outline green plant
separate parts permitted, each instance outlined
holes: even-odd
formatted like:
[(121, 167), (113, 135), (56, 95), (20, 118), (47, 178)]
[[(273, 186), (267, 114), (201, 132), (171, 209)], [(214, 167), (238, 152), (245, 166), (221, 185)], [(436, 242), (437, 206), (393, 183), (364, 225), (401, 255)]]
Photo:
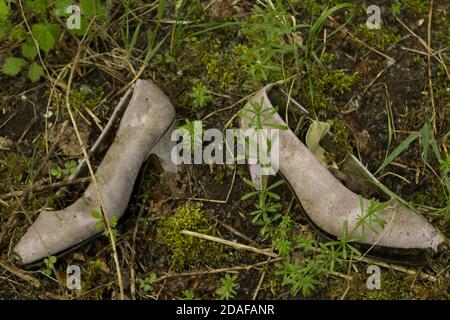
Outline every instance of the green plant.
[(184, 290), (182, 293), (182, 297), (179, 297), (179, 300), (200, 300), (200, 298), (196, 297), (195, 293), (193, 291), (189, 290)]
[(76, 172), (77, 164), (76, 160), (72, 160), (65, 163), (63, 168), (62, 169), (59, 165), (51, 169), (50, 174), (55, 177), (58, 178), (64, 177), (64, 179), (66, 182), (70, 175)]
[(403, 141), (385, 158), (383, 162), (380, 166), (375, 172), (374, 175), (378, 174), (380, 172), (388, 165), (394, 160), (404, 151), (408, 148), (410, 144), (418, 138), (419, 138), (419, 134), (413, 134), (409, 136)]
[(175, 269), (180, 270), (187, 266), (191, 267), (197, 265), (202, 261), (212, 265), (220, 259), (220, 247), (215, 243), (194, 237), (188, 236), (181, 233), (184, 230), (188, 230), (209, 235), (213, 235), (214, 229), (206, 218), (201, 206), (188, 203), (177, 208), (173, 214), (167, 217), (162, 218), (158, 226), (157, 237), (157, 241), (162, 244), (167, 246), (171, 253), (171, 260)]
[(278, 225), (274, 229), (271, 233), (272, 241), (274, 247), (280, 255), (285, 256), (289, 256), (292, 252), (294, 248), (293, 245), (290, 233), (293, 228), (291, 215), (287, 214), (282, 216)]
[(392, 3), (391, 8), (391, 12), (394, 16), (399, 14), (401, 10), (401, 3), (397, 2), (393, 2), (395, 3)]
[(333, 103), (333, 97), (337, 94), (341, 94), (350, 91), (358, 79), (358, 73), (349, 74), (349, 73), (343, 70), (332, 70), (332, 63), (335, 58), (335, 55), (324, 54), (321, 61), (321, 66), (316, 63), (308, 67), (308, 76), (311, 80), (311, 88), (308, 81), (299, 85), (301, 94), (306, 96), (311, 95), (308, 104), (316, 113), (322, 110), (327, 110)]
[(272, 192), (273, 189), (280, 185), (284, 183), (283, 179), (277, 182), (268, 187), (267, 186), (267, 179), (263, 178), (263, 180), (261, 188), (248, 179), (244, 179), (244, 182), (254, 190), (248, 193), (241, 197), (241, 200), (246, 200), (251, 198), (255, 196), (257, 198), (257, 202), (255, 205), (256, 210), (249, 213), (253, 216), (252, 222), (256, 224), (261, 226), (261, 235), (268, 236), (271, 230), (270, 225), (280, 219), (281, 215), (277, 213), (281, 206), (279, 202), (280, 198), (276, 193)]
[[(360, 209), (361, 213), (357, 218), (353, 228), (349, 230), (348, 222), (346, 219), (343, 224), (343, 231), (336, 241), (332, 241), (325, 243), (325, 247), (333, 247), (333, 251), (337, 251), (343, 259), (347, 259), (349, 253), (355, 254), (357, 256), (361, 256), (361, 252), (352, 244), (356, 242), (364, 242), (366, 238), (366, 230), (369, 230), (376, 234), (385, 227), (387, 222), (379, 216), (389, 205), (389, 202), (380, 202), (374, 198), (370, 199), (368, 208), (364, 208), (364, 199), (360, 196)], [(359, 230), (361, 235), (357, 237), (353, 235)]]
[(41, 271), (48, 276), (51, 276), (54, 270), (55, 263), (57, 262), (57, 258), (54, 256), (49, 256), (49, 257), (44, 259), (45, 269), (44, 267)]
[(407, 11), (418, 15), (422, 16), (428, 12), (428, 3), (427, 1), (417, 0), (401, 0), (402, 5), (404, 6)]
[(380, 202), (376, 199), (372, 198), (369, 201), (369, 205), (366, 211), (364, 207), (364, 200), (360, 195), (360, 205), (362, 214), (357, 216), (357, 221), (356, 225), (361, 228), (361, 236), (364, 240), (366, 235), (366, 230), (368, 229), (377, 235), (379, 232), (376, 227), (377, 225), (381, 230), (386, 226), (386, 221), (378, 216), (379, 214), (385, 210), (389, 206), (389, 202)]
[[(256, 210), (250, 213), (253, 217), (252, 222), (261, 226), (261, 234), (266, 237), (270, 232), (270, 225), (281, 217), (278, 211), (281, 206), (279, 202), (280, 198), (273, 190), (285, 182), (280, 180), (269, 186), (267, 175), (261, 175), (261, 186), (258, 186), (248, 179), (244, 179), (244, 182), (254, 190), (242, 196), (241, 200), (246, 200), (256, 196), (258, 202), (255, 204)], [(270, 119), (279, 110), (276, 108), (263, 110), (262, 103), (251, 103), (250, 109), (244, 109), (238, 113), (238, 116), (247, 120), (250, 128), (260, 131), (254, 131), (262, 133), (261, 129), (268, 128), (282, 130), (287, 130), (286, 126), (274, 124), (270, 123)], [(264, 156), (260, 152), (256, 163), (261, 166), (271, 166), (266, 160), (261, 158)], [(267, 154), (271, 153), (272, 142), (272, 137), (264, 136), (263, 139), (266, 139), (267, 147)], [(249, 146), (258, 150), (258, 146), (249, 145), (260, 139), (247, 139), (245, 143)]]
[(190, 95), (193, 99), (193, 102), (194, 108), (200, 108), (200, 109), (204, 107), (210, 103), (212, 99), (210, 93), (211, 95), (211, 92), (205, 85), (201, 83), (197, 83), (192, 89)]
[[(344, 220), (343, 227), (343, 233), (336, 240), (323, 243), (302, 235), (297, 236), (294, 242), (290, 234), (291, 226), (291, 220), (289, 215), (285, 215), (275, 230), (272, 234), (274, 246), (280, 254), (286, 257), (287, 261), (277, 265), (278, 275), (282, 276), (282, 286), (289, 286), (292, 295), (296, 295), (301, 291), (304, 296), (310, 295), (316, 288), (322, 278), (327, 277), (329, 273), (334, 271), (336, 267), (346, 263), (349, 255), (350, 254), (361, 256), (361, 252), (354, 246), (354, 242), (364, 241), (367, 229), (377, 234), (379, 230), (384, 228), (386, 221), (380, 217), (380, 213), (388, 207), (389, 203), (381, 203), (374, 199), (371, 199), (367, 208), (365, 208), (363, 198), (361, 198), (361, 214), (357, 217), (355, 225), (349, 231), (348, 222)], [(295, 249), (301, 249), (304, 260), (292, 262), (290, 256)], [(353, 235), (360, 230), (360, 236), (356, 237)], [(292, 243), (296, 242), (296, 248)]]
[(10, 10), (9, 7), (9, 3), (5, 0), (0, 0), (0, 22), (2, 22), (8, 15)]
[(144, 278), (139, 279), (139, 287), (145, 291), (147, 293), (149, 293), (153, 291), (154, 289), (153, 284), (156, 280), (157, 279), (157, 275), (153, 272)]
[(326, 246), (337, 247), (337, 251), (342, 253), (342, 257), (346, 260), (349, 252), (356, 254), (356, 256), (361, 256), (361, 253), (351, 244), (357, 242), (359, 239), (355, 237), (352, 237), (354, 232), (355, 232), (356, 228), (351, 230), (348, 229), (348, 222), (346, 219), (343, 224), (343, 233), (339, 236), (338, 236), (336, 241), (332, 241), (328, 242), (325, 244)]
[[(257, 85), (267, 82), (272, 82), (280, 79), (280, 77), (290, 76), (288, 68), (283, 68), (283, 65), (295, 65), (294, 61), (299, 59), (297, 53), (302, 45), (297, 31), (308, 26), (304, 24), (296, 24), (287, 13), (285, 4), (280, 0), (270, 1), (266, 0), (261, 2), (253, 7), (255, 14), (250, 17), (247, 21), (241, 23), (241, 28), (242, 32), (248, 40), (249, 46), (241, 46), (241, 54), (238, 58), (243, 69), (248, 75), (248, 82), (256, 82)], [(300, 71), (294, 68), (293, 71)]]
[(185, 130), (185, 137), (183, 137), (183, 141), (187, 139), (188, 136), (191, 139), (186, 143), (190, 143), (190, 149), (192, 153), (193, 153), (195, 149), (201, 146), (203, 142), (202, 137), (203, 139), (202, 129), (203, 131), (203, 123), (200, 121), (191, 121), (187, 119), (185, 121), (186, 123), (178, 127), (180, 128), (177, 129), (181, 129)]
[(235, 297), (237, 292), (236, 291), (239, 287), (239, 285), (237, 281), (237, 276), (235, 275), (231, 276), (227, 273), (224, 277), (220, 278), (220, 283), (221, 283), (220, 287), (216, 290), (216, 294), (220, 300), (227, 300), (231, 299)]
[[(105, 229), (104, 234), (105, 236), (109, 236), (108, 229), (107, 231), (106, 226), (103, 215), (99, 212), (95, 210), (94, 209), (91, 213), (92, 217), (98, 220), (94, 226), (98, 229)], [(114, 238), (116, 238), (118, 233), (117, 227), (118, 225), (118, 220), (117, 216), (113, 216), (109, 218), (109, 222), (112, 234)]]
[(16, 57), (10, 57), (6, 58), (2, 68), (2, 72), (7, 75), (12, 76), (16, 76), (28, 63), (28, 70), (27, 74), (29, 79), (33, 82), (37, 81), (44, 75), (44, 70), (38, 62), (34, 61), (37, 54), (37, 50), (34, 44), (32, 43), (31, 38), (27, 38), (29, 39), (21, 46), (21, 53), (24, 58)]
[[(22, 58), (16, 55), (6, 58), (1, 71), (6, 75), (11, 76), (15, 76), (26, 66), (28, 66), (27, 76), (33, 82), (39, 81), (44, 74), (45, 67), (40, 63), (44, 60), (40, 55), (49, 55), (57, 46), (62, 33), (61, 26), (53, 17), (67, 17), (71, 13), (66, 13), (66, 9), (73, 4), (71, 0), (61, 0), (57, 1), (43, 0), (20, 1), (18, 5), (16, 1), (0, 0), (0, 40), (6, 37), (8, 41), (22, 44), (20, 47)], [(93, 19), (99, 24), (95, 28), (101, 29), (102, 25), (106, 22), (106, 10), (99, 0), (80, 0), (79, 5), (81, 13), (81, 29), (67, 30), (75, 36), (82, 36), (87, 32), (87, 27)], [(16, 4), (23, 12), (25, 19), (27, 19), (26, 24), (30, 26), (30, 30), (25, 29), (25, 24), (16, 22), (12, 16), (13, 12), (9, 7), (11, 2), (16, 2)], [(39, 61), (36, 60), (39, 54)]]
[[(310, 105), (315, 113), (316, 108), (314, 77), (312, 73), (316, 64), (322, 69), (325, 68), (320, 58), (319, 50), (322, 50), (322, 44), (318, 45), (319, 35), (329, 18), (335, 13), (344, 9), (354, 9), (354, 6), (350, 3), (341, 3), (323, 11), (322, 13), (309, 28), (307, 39), (304, 50), (304, 55), (303, 60), (298, 59), (297, 62), (303, 64), (306, 70), (306, 74), (308, 82), (308, 86)], [(332, 37), (335, 34), (353, 18), (354, 12), (353, 11), (342, 26), (338, 28), (329, 34), (328, 38)]]
[(400, 37), (398, 34), (398, 29), (394, 26), (384, 26), (381, 30), (375, 29), (369, 29), (366, 24), (361, 24), (356, 31), (356, 34), (368, 44), (381, 50), (385, 50), (389, 46), (399, 41)]
[(308, 296), (314, 291), (316, 287), (320, 282), (315, 279), (316, 274), (318, 269), (313, 262), (309, 262), (304, 266), (286, 261), (280, 264), (277, 264), (277, 270), (276, 274), (282, 276), (282, 285), (285, 286), (286, 285), (291, 287), (290, 291), (292, 295), (297, 295), (301, 289), (303, 296)]
[[(429, 122), (425, 122), (425, 123), (420, 132), (420, 136), (422, 141), (422, 158), (425, 163), (429, 166), (428, 161), (430, 147), (437, 161), (438, 161), (443, 179), (443, 183), (446, 195), (447, 195), (447, 202), (446, 207), (442, 210), (446, 218), (450, 220), (450, 177), (449, 179), (450, 171), (450, 155), (446, 151), (444, 155), (441, 155), (439, 147), (431, 129), (431, 126)], [(449, 133), (444, 137), (444, 142), (448, 139)]]

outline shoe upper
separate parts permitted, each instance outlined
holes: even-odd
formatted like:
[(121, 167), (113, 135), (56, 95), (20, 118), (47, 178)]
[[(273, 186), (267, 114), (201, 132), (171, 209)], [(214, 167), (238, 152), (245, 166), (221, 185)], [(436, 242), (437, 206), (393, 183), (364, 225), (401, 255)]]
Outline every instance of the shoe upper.
[[(370, 201), (348, 189), (327, 170), (295, 135), (290, 129), (279, 131), (279, 170), (292, 188), (305, 211), (315, 225), (330, 235), (337, 237), (348, 237), (347, 240), (355, 239), (366, 244), (392, 248), (411, 249), (431, 249), (436, 252), (439, 245), (445, 242), (444, 237), (429, 223), (421, 216), (394, 200), (390, 201), (387, 207), (377, 212), (369, 212)], [(262, 105), (262, 109), (274, 109), (267, 94), (271, 87), (267, 86), (254, 95), (244, 108), (251, 108), (251, 104), (258, 103)], [(278, 113), (273, 113), (272, 117), (263, 119), (266, 126), (277, 125), (286, 125)], [(241, 127), (246, 129), (250, 126), (244, 116), (241, 120)], [(385, 225), (374, 223), (375, 218), (383, 220)]]
[(136, 178), (143, 163), (153, 148), (174, 122), (175, 111), (168, 97), (150, 80), (137, 80), (132, 97), (120, 123), (115, 139), (98, 168), (95, 175), (101, 195), (101, 200), (96, 187), (93, 182), (78, 200), (70, 206), (62, 210), (54, 211), (43, 210), (18, 243), (14, 250), (23, 264), (28, 264), (63, 251), (86, 240), (99, 233), (105, 228), (102, 224), (98, 229), (99, 218), (93, 218), (93, 211), (101, 213), (101, 202), (103, 202), (109, 217), (115, 216), (120, 219), (128, 205)]

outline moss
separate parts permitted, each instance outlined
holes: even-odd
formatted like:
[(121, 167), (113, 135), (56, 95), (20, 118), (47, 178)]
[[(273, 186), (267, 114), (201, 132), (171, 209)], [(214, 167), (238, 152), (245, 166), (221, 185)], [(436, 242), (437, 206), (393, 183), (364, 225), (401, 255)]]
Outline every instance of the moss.
[[(364, 273), (356, 274), (352, 274), (354, 279), (351, 283), (345, 299), (352, 300), (389, 300), (412, 299), (446, 299), (448, 294), (445, 282), (435, 282), (432, 287), (426, 282), (419, 281), (415, 276), (406, 276), (399, 278), (399, 273), (385, 269), (381, 269), (381, 288), (368, 290), (366, 281), (368, 276)], [(333, 283), (329, 288), (327, 297), (335, 299), (340, 298), (347, 289), (347, 282), (343, 278)]]
[(327, 148), (328, 151), (327, 156), (327, 162), (333, 161), (339, 164), (344, 160), (347, 154), (347, 151), (351, 153), (352, 152), (352, 148), (350, 144), (350, 132), (344, 121), (338, 120), (334, 121), (330, 131), (332, 135), (332, 142)]
[(419, 15), (426, 15), (428, 12), (428, 5), (429, 7), (428, 1), (418, 0), (401, 0), (401, 6), (405, 8), (407, 12)]
[[(108, 267), (104, 261), (100, 259), (94, 259), (90, 260), (83, 265), (82, 275), (83, 275), (82, 279), (83, 283), (82, 282), (83, 291), (87, 291), (96, 287), (100, 280), (106, 282), (105, 277), (109, 277), (109, 275), (114, 275), (114, 273), (111, 273)], [(92, 290), (91, 292), (92, 298), (97, 299), (102, 299), (102, 290)]]
[(447, 200), (447, 196), (443, 188), (439, 188), (438, 190), (432, 190), (419, 192), (416, 197), (414, 197), (412, 201), (415, 203), (424, 205), (429, 206), (441, 207), (445, 205)]
[(356, 81), (358, 77), (357, 73), (349, 75), (344, 72), (340, 70), (334, 70), (326, 74), (325, 73), (321, 79), (320, 78), (318, 83), (323, 89), (332, 93), (336, 93), (338, 92), (342, 94), (346, 91), (350, 91), (351, 88)]
[(209, 265), (218, 263), (220, 259), (220, 248), (217, 243), (185, 235), (180, 232), (183, 230), (187, 230), (209, 235), (214, 235), (214, 229), (207, 219), (205, 218), (205, 214), (200, 205), (185, 204), (177, 208), (173, 214), (166, 218), (162, 219), (159, 224), (157, 238), (159, 243), (167, 246), (171, 253), (171, 259), (175, 270), (181, 270), (190, 266), (197, 266), (200, 264), (205, 264)]
[(85, 107), (91, 110), (93, 110), (99, 105), (103, 98), (104, 92), (103, 87), (85, 88), (83, 87), (79, 90), (75, 90), (71, 92), (71, 102), (74, 107), (81, 111), (83, 111)]
[(382, 281), (381, 288), (383, 288), (379, 290), (375, 289), (371, 290), (366, 289), (366, 293), (363, 298), (365, 300), (389, 300), (403, 298), (407, 297), (408, 291), (405, 286), (404, 282), (400, 280), (396, 280), (394, 281)]
[(400, 37), (398, 28), (394, 26), (384, 26), (380, 29), (370, 29), (364, 24), (357, 26), (356, 34), (360, 39), (370, 46), (375, 47), (383, 51), (393, 44), (399, 41)]
[(10, 153), (5, 156), (4, 160), (2, 160), (3, 163), (0, 167), (0, 180), (3, 182), (0, 186), (0, 190), (3, 192), (10, 192), (9, 188), (13, 185), (19, 184), (23, 182), (27, 177), (26, 173), (28, 169), (26, 161), (24, 157), (19, 155), (15, 153)]
[(206, 73), (209, 81), (217, 86), (221, 89), (227, 89), (235, 87), (239, 84), (239, 80), (241, 79), (240, 71), (240, 67), (238, 62), (237, 53), (233, 50), (230, 52), (225, 51), (223, 52), (218, 52), (215, 50), (213, 50), (217, 52), (208, 52), (204, 55), (202, 60), (206, 67)]
[(224, 171), (220, 171), (222, 172), (218, 172), (214, 177), (214, 181), (215, 180), (217, 184), (222, 184), (223, 182), (223, 180), (225, 176), (225, 172)]
[[(337, 94), (341, 94), (351, 90), (351, 89), (358, 79), (358, 73), (348, 74), (342, 70), (335, 70), (323, 69), (318, 66), (313, 66), (310, 70), (309, 74), (313, 88), (313, 94), (314, 106), (312, 106), (316, 111), (325, 110), (329, 108), (333, 101), (333, 97)], [(310, 97), (309, 85), (308, 81), (304, 81), (301, 86), (301, 97)], [(310, 100), (308, 104), (311, 104)]]

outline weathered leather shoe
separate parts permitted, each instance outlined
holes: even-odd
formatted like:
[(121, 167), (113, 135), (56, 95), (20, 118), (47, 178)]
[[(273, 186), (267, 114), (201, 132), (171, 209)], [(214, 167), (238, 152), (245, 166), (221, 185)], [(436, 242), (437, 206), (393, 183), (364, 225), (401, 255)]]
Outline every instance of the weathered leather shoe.
[[(174, 127), (175, 111), (168, 97), (150, 80), (137, 80), (132, 97), (122, 119), (114, 141), (110, 147), (95, 174), (99, 187), (109, 218), (113, 216), (120, 218), (124, 213), (128, 205), (136, 178), (143, 163), (150, 154), (156, 154), (160, 159), (163, 170), (176, 173), (176, 167), (172, 164), (170, 156), (172, 144), (170, 138), (171, 131)], [(36, 220), (30, 227), (14, 249), (24, 265), (38, 261), (48, 256), (57, 254), (81, 243), (104, 231), (96, 227), (97, 220), (92, 215), (93, 211), (101, 212), (101, 206), (95, 186), (91, 183), (81, 197), (69, 207), (58, 211), (42, 211)]]
[[(375, 224), (374, 228), (362, 228), (361, 217), (365, 216), (370, 205), (370, 201), (348, 189), (329, 172), (291, 130), (279, 130), (279, 161), (278, 169), (297, 197), (307, 215), (315, 227), (319, 228), (324, 234), (336, 238), (352, 231), (351, 238), (355, 239), (372, 249), (389, 248), (391, 253), (396, 251), (391, 249), (416, 249), (434, 252), (447, 241), (432, 225), (421, 216), (394, 200), (389, 201), (388, 206), (376, 213), (376, 217), (385, 221), (385, 226), (380, 226)], [(263, 110), (270, 111), (264, 113), (272, 116), (262, 119), (265, 128), (286, 126), (285, 122), (275, 110), (267, 94), (273, 85), (268, 85), (251, 97), (244, 108), (244, 113), (249, 112), (257, 103)], [(248, 129), (250, 122), (244, 115), (240, 122), (241, 129)], [(253, 169), (252, 176), (255, 183), (259, 183), (258, 177)], [(347, 223), (347, 229), (343, 228)], [(361, 236), (364, 231), (364, 237)]]

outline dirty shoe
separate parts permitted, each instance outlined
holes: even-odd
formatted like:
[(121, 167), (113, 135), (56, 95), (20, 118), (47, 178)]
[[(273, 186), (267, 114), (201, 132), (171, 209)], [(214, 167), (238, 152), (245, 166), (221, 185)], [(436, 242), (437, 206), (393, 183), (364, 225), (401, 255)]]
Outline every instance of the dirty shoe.
[[(174, 127), (175, 111), (167, 96), (150, 80), (137, 80), (132, 97), (122, 119), (114, 141), (102, 161), (95, 174), (106, 210), (109, 217), (115, 216), (119, 218), (123, 215), (128, 205), (136, 178), (143, 163), (150, 154), (156, 154), (160, 158), (163, 169), (172, 172), (176, 172), (176, 168), (170, 160), (171, 143), (170, 138), (171, 131)], [(93, 211), (102, 212), (97, 190), (92, 182), (82, 196), (70, 206), (62, 210), (56, 211), (42, 211), (36, 220), (30, 227), (14, 249), (23, 264), (30, 264), (51, 255), (55, 255), (81, 243), (104, 231), (95, 227), (98, 220), (91, 215)]]
[[(297, 197), (313, 225), (332, 238), (347, 236), (356, 240), (372, 250), (388, 248), (392, 258), (399, 251), (403, 249), (416, 249), (420, 251), (435, 252), (446, 240), (438, 231), (421, 216), (394, 200), (389, 201), (379, 212), (373, 212), (369, 213), (370, 201), (348, 189), (329, 172), (291, 130), (279, 130), (279, 170)], [(242, 111), (247, 114), (257, 103), (270, 116), (261, 121), (269, 128), (285, 126), (287, 125), (275, 110), (268, 96), (269, 85), (252, 96)], [(242, 129), (248, 129), (251, 123), (248, 117), (243, 116), (240, 124)], [(258, 184), (261, 180), (256, 170), (251, 170), (253, 181)], [(385, 224), (372, 223), (375, 217), (384, 220)], [(372, 225), (368, 226), (371, 221)]]

